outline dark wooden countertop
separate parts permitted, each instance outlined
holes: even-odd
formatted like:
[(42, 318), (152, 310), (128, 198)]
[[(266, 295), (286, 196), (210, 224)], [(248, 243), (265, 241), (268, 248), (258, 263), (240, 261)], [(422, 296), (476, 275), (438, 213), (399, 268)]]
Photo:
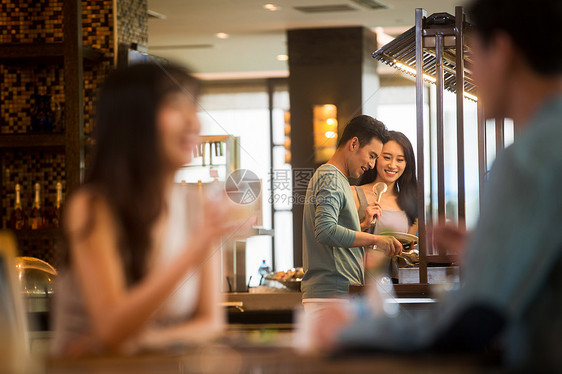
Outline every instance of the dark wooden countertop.
[(163, 374), (168, 373), (265, 373), (343, 373), (347, 374), (364, 373), (479, 373), (485, 371), (489, 373), (503, 372), (496, 362), (491, 362), (485, 357), (469, 355), (393, 355), (372, 353), (360, 355), (342, 354), (336, 357), (325, 357), (299, 354), (293, 349), (286, 347), (263, 347), (255, 346), (235, 347), (227, 345), (210, 345), (196, 348), (191, 348), (175, 354), (167, 353), (127, 357), (106, 357), (68, 361), (48, 361), (46, 372), (50, 374), (95, 373), (111, 374), (116, 373), (132, 373), (136, 374), (153, 373)]

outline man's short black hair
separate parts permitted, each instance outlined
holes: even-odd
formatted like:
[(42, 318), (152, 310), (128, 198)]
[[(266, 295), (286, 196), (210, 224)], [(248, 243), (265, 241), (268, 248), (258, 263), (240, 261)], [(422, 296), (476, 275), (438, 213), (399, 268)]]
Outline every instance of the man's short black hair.
[(537, 73), (543, 75), (556, 75), (562, 73), (562, 0), (474, 0), (468, 9), (470, 23), (475, 26), (476, 31), (485, 44), (489, 43), (498, 31), (503, 31), (509, 35), (531, 68)]
[(346, 126), (338, 142), (338, 148), (345, 144), (354, 137), (358, 137), (360, 148), (370, 143), (373, 138), (379, 139), (384, 144), (388, 139), (388, 131), (385, 125), (381, 122), (367, 115), (359, 115), (351, 120)]

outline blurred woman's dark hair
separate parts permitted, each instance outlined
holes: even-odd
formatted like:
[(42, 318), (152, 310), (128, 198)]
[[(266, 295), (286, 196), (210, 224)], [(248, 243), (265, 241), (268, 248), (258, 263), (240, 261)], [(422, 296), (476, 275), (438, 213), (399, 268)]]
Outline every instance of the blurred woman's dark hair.
[[(101, 87), (96, 104), (96, 124), (94, 129), (95, 149), (92, 160), (85, 179), (85, 185), (93, 194), (93, 198), (102, 197), (110, 207), (119, 227), (119, 247), (129, 284), (139, 281), (145, 272), (148, 252), (151, 246), (151, 228), (164, 209), (163, 194), (166, 172), (162, 152), (160, 148), (160, 139), (157, 124), (157, 114), (168, 94), (180, 92), (189, 96), (195, 101), (199, 91), (199, 82), (184, 68), (170, 64), (164, 65), (148, 63), (135, 65), (117, 70), (109, 75)], [(91, 216), (81, 234), (86, 235), (95, 224)], [(62, 262), (69, 263), (68, 245), (64, 245)]]
[[(469, 22), (475, 26), (476, 32), (485, 44), (489, 43), (499, 31), (507, 33), (531, 67), (536, 73), (544, 75), (555, 75), (562, 74), (562, 28), (560, 24), (562, 17), (562, 0), (475, 0), (468, 6)], [(542, 52), (548, 51), (548, 58)]]
[[(388, 141), (395, 141), (402, 147), (406, 163), (406, 166), (403, 173), (396, 182), (395, 187), (398, 193), (397, 202), (399, 206), (407, 215), (410, 227), (418, 217), (417, 202), (417, 183), (414, 151), (411, 143), (407, 137), (402, 133), (397, 131), (389, 131)], [(375, 181), (378, 176), (376, 166), (364, 173), (359, 181), (358, 186), (371, 183)]]

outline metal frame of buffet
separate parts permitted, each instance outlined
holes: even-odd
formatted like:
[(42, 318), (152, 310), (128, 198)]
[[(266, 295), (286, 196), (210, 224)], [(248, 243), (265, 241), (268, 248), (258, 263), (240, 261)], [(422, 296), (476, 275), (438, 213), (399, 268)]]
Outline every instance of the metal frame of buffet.
[[(477, 97), (477, 88), (472, 79), (470, 50), (465, 37), (472, 27), (465, 19), (463, 7), (455, 7), (455, 16), (445, 13), (436, 13), (426, 17), (426, 11), (418, 7), (415, 11), (415, 26), (411, 28), (372, 54), (374, 58), (415, 77), (416, 93), (417, 154), (419, 247), (420, 260), (419, 269), (419, 284), (396, 285), (397, 294), (429, 294), (428, 265), (433, 263), (450, 264), (455, 263), (455, 255), (447, 252), (435, 253), (431, 236), (426, 230), (434, 221), (430, 208), (427, 213), (425, 183), (425, 145), (424, 132), (429, 124), (424, 123), (424, 93), (426, 89), (425, 82), (435, 83), (436, 87), (436, 105), (437, 200), (438, 224), (445, 224), (445, 216), (444, 119), (443, 97), (445, 89), (456, 94), (456, 128), (458, 200), (458, 226), (465, 229), (466, 204), (465, 197), (465, 172), (464, 99), (477, 100), (478, 156), (479, 192), (481, 198), (487, 171), (487, 144), (486, 123), (483, 106)], [(495, 119), (496, 152), (504, 148), (505, 119)]]

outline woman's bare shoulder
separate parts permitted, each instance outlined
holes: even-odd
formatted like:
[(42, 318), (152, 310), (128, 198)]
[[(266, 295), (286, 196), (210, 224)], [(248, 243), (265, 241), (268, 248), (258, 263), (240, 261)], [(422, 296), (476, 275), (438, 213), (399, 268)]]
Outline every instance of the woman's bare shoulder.
[(107, 207), (108, 203), (103, 193), (99, 190), (89, 186), (82, 186), (71, 194), (66, 204), (67, 209), (69, 214), (75, 213), (76, 217), (82, 215), (86, 210), (94, 208), (102, 207)]
[(97, 221), (98, 218), (109, 219), (112, 217), (110, 206), (106, 198), (102, 192), (89, 186), (84, 186), (72, 193), (67, 202), (65, 210), (65, 226), (71, 233), (90, 225), (93, 221), (91, 220)]
[(362, 189), (363, 189), (363, 191), (367, 192), (371, 192), (372, 190), (372, 184), (366, 184), (358, 186), (359, 187)]
[(368, 203), (373, 203), (371, 202), (375, 201), (374, 195), (372, 191), (372, 188), (373, 184), (365, 184), (360, 186), (359, 186), (363, 191)]

